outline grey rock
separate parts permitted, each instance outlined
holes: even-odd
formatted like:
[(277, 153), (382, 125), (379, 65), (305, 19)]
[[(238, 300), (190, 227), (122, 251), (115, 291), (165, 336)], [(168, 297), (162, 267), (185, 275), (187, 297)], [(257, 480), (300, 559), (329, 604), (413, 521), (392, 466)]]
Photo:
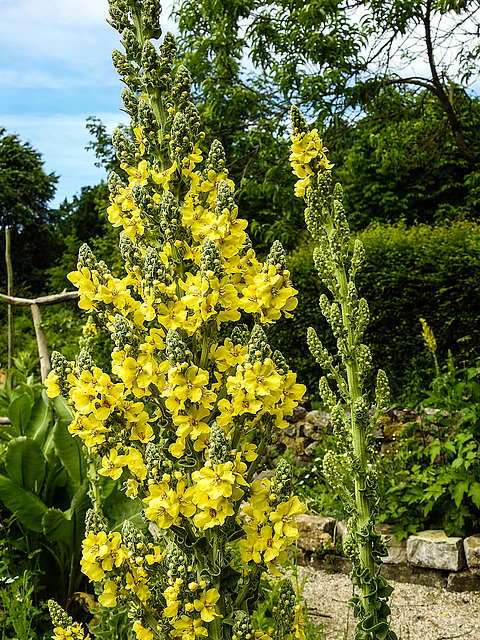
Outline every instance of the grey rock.
[(291, 416), (287, 416), (286, 419), (287, 421), (292, 423), (296, 423), (304, 419), (307, 413), (307, 409), (303, 406), (297, 405), (293, 410)]
[(389, 524), (380, 524), (376, 526), (377, 531), (382, 534), (382, 539), (387, 548), (388, 555), (382, 558), (382, 562), (386, 564), (407, 564), (407, 541), (405, 540), (398, 541), (394, 530), (394, 526)]
[(343, 543), (345, 539), (349, 532), (348, 525), (348, 521), (346, 520), (340, 520), (342, 521), (337, 521), (335, 530), (335, 534), (338, 539)]
[(431, 587), (445, 588), (448, 572), (440, 570), (417, 567), (407, 564), (384, 564), (381, 569), (381, 575), (388, 581), (394, 581), (402, 583), (409, 583)]
[(333, 535), (336, 521), (334, 518), (304, 514), (296, 516), (296, 520), (299, 533), (298, 547), (307, 551), (314, 551), (321, 545), (325, 538), (325, 534)]
[(456, 592), (473, 591), (480, 591), (480, 576), (474, 574), (468, 569), (464, 569), (457, 572), (451, 572), (448, 577), (447, 586), (447, 590)]
[(464, 549), (466, 558), (466, 562), (469, 569), (473, 574), (480, 576), (480, 533), (475, 535), (470, 536), (464, 539)]
[(440, 530), (428, 530), (409, 537), (407, 541), (407, 554), (408, 562), (413, 565), (435, 569), (453, 571), (457, 571), (465, 566), (465, 556), (461, 537), (447, 537), (444, 531)]
[(312, 410), (307, 413), (305, 417), (305, 421), (310, 423), (316, 427), (317, 429), (326, 430), (331, 421), (330, 413), (324, 411), (316, 410)]

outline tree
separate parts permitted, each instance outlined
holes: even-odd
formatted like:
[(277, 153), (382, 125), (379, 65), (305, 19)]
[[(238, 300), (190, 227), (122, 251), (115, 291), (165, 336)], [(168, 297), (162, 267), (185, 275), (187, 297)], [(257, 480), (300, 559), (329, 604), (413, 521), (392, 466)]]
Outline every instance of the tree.
[(238, 96), (230, 110), (235, 111), (239, 96), (253, 96), (255, 107), (245, 114), (241, 123), (245, 132), (267, 120), (282, 133), (285, 125), (285, 114), (291, 104), (298, 104), (306, 115), (331, 124), (338, 115), (358, 115), (371, 100), (392, 83), (425, 90), (434, 96), (447, 118), (460, 154), (469, 162), (477, 162), (479, 150), (478, 139), (471, 140), (465, 136), (462, 122), (456, 111), (456, 102), (480, 76), (477, 63), (480, 50), (477, 36), (479, 24), (480, 8), (474, 0), (369, 0), (251, 0), (247, 2), (206, 0), (201, 3), (185, 0), (176, 9), (184, 54), (196, 80), (208, 78), (197, 90), (211, 105), (211, 110), (221, 117), (222, 95), (228, 87), (227, 98)]
[[(479, 201), (480, 167), (459, 155), (455, 139), (446, 116), (438, 102), (428, 91), (415, 92), (401, 87), (389, 86), (368, 107), (362, 120), (354, 127), (342, 122), (329, 134), (335, 137), (335, 152), (329, 155), (336, 165), (336, 172), (345, 187), (345, 204), (352, 226), (357, 229), (366, 227), (372, 220), (394, 222), (401, 219), (408, 224), (437, 222), (445, 219), (478, 218), (480, 211)], [(480, 129), (480, 98), (458, 97), (457, 112), (466, 124), (465, 132), (472, 140)]]
[(40, 153), (34, 149), (29, 143), (22, 143), (16, 134), (7, 134), (6, 129), (0, 126), (0, 170), (2, 177), (0, 189), (0, 227), (8, 227), (20, 231), (25, 225), (33, 223), (39, 224), (54, 221), (56, 217), (56, 212), (48, 208), (48, 204), (54, 195), (58, 178), (54, 173), (45, 173)]
[[(59, 241), (54, 226), (59, 217), (59, 212), (49, 208), (48, 204), (54, 195), (58, 178), (54, 173), (45, 173), (41, 154), (28, 143), (22, 143), (17, 135), (7, 133), (4, 127), (0, 127), (0, 171), (2, 178), (0, 185), (0, 228), (10, 228), (11, 234), (12, 258), (16, 292), (22, 291), (37, 295), (44, 291), (44, 272), (52, 263), (52, 259), (56, 254)], [(6, 277), (4, 260), (0, 260), (0, 270), (1, 288), (6, 291)], [(0, 243), (2, 254), (4, 249), (4, 234), (1, 234)]]

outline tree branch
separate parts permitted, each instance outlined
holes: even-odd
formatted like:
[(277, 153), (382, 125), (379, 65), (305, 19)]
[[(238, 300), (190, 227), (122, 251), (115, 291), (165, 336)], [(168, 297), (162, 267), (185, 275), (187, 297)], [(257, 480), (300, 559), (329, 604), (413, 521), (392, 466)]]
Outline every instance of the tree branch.
[(19, 298), (2, 294), (0, 292), (0, 301), (2, 301), (9, 305), (16, 306), (29, 306), (34, 305), (43, 306), (52, 305), (71, 300), (73, 301), (78, 300), (79, 296), (78, 292), (74, 291), (67, 292), (65, 290), (64, 292), (47, 296), (40, 297), (35, 299)]

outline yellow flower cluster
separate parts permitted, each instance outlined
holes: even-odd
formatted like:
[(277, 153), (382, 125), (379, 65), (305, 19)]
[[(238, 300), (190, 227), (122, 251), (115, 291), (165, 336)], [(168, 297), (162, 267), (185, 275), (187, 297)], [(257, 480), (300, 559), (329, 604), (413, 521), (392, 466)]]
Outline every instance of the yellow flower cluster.
[[(110, 332), (113, 343), (110, 373), (98, 368), (88, 352), (76, 362), (56, 366), (45, 383), (50, 397), (63, 393), (75, 412), (70, 432), (81, 439), (97, 462), (98, 474), (122, 483), (127, 496), (141, 501), (146, 519), (160, 530), (166, 549), (144, 543), (135, 547), (118, 532), (90, 529), (83, 543), (82, 570), (93, 582), (103, 582), (99, 603), (113, 608), (120, 598), (136, 603), (132, 610), (133, 627), (139, 640), (150, 640), (159, 634), (189, 640), (209, 636), (226, 612), (222, 578), (232, 572), (225, 550), (229, 540), (240, 540), (243, 562), (256, 571), (271, 570), (285, 558), (285, 547), (298, 537), (294, 516), (303, 511), (299, 501), (290, 495), (274, 496), (269, 483), (252, 480), (274, 431), (286, 427), (286, 418), (306, 392), (279, 352), (272, 352), (262, 328), (290, 315), (298, 304), (281, 245), (277, 241), (263, 264), (257, 257), (246, 234), (247, 222), (239, 218), (221, 144), (213, 143), (202, 172), (197, 166), (204, 160), (200, 145), (204, 136), (195, 129), (195, 112), (184, 91), (177, 89), (161, 104), (168, 106), (162, 128), (165, 138), (158, 147), (156, 135), (136, 122), (134, 129), (136, 144), (119, 138), (118, 153), (126, 179), (110, 177), (109, 221), (121, 230), (120, 250), (125, 263), (125, 277), (117, 278), (85, 247), (81, 247), (77, 269), (68, 276), (80, 293), (79, 306)], [(323, 146), (315, 139), (298, 141), (298, 165), (321, 159)], [(197, 552), (178, 566), (174, 560), (164, 560), (173, 541)], [(137, 99), (141, 113), (158, 113), (146, 92)], [(240, 587), (229, 587), (229, 607), (240, 597)], [(208, 572), (217, 577), (206, 583)]]
[(306, 508), (300, 502), (296, 496), (292, 496), (286, 501), (278, 502), (277, 497), (271, 493), (271, 484), (269, 479), (252, 481), (251, 488), (250, 504), (244, 506), (243, 511), (247, 518), (247, 523), (245, 527), (246, 537), (238, 542), (243, 561), (247, 563), (252, 561), (258, 564), (265, 563), (270, 570), (275, 573), (275, 564), (282, 564), (286, 558), (285, 548), (298, 538), (298, 531), (294, 516), (305, 512)]
[(90, 634), (85, 635), (85, 633), (81, 625), (77, 622), (73, 622), (64, 628), (59, 626), (54, 628), (54, 635), (52, 636), (52, 640), (90, 640)]
[(81, 564), (82, 572), (94, 582), (101, 582), (107, 577), (103, 584), (103, 592), (97, 600), (105, 607), (116, 607), (118, 597), (130, 593), (142, 602), (146, 602), (152, 598), (152, 593), (155, 582), (153, 568), (162, 562), (163, 555), (159, 547), (150, 543), (143, 556), (139, 557), (126, 547), (119, 532), (111, 532), (99, 531), (98, 533), (88, 532), (82, 544), (82, 553)]
[(317, 128), (310, 131), (297, 133), (291, 136), (292, 144), (291, 150), (292, 152), (289, 159), (292, 166), (293, 172), (299, 179), (295, 186), (295, 195), (302, 198), (311, 182), (311, 178), (315, 173), (315, 167), (312, 167), (312, 163), (325, 170), (331, 169), (334, 165), (329, 162), (326, 156), (328, 149), (324, 147), (322, 139), (319, 137)]

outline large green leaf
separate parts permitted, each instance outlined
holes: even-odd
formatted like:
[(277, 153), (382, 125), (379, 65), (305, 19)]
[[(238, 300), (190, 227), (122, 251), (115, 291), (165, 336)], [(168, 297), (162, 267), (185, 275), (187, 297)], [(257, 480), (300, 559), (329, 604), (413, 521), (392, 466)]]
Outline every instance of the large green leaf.
[(57, 421), (53, 433), (53, 440), (56, 453), (64, 466), (77, 489), (81, 486), (85, 478), (86, 466), (82, 442), (80, 438), (72, 436), (68, 430), (65, 421), (62, 419)]
[(43, 483), (45, 475), (45, 459), (40, 444), (36, 441), (25, 436), (21, 436), (10, 441), (7, 448), (5, 456), (5, 468), (11, 480), (21, 487), (30, 491), (39, 492)]
[(37, 441), (42, 447), (45, 442), (47, 435), (49, 426), (51, 422), (51, 416), (48, 405), (42, 396), (39, 396), (35, 402), (32, 408), (29, 422), (25, 430), (25, 435)]
[(50, 542), (62, 542), (66, 544), (71, 552), (74, 535), (74, 524), (66, 515), (62, 510), (51, 508), (44, 513), (42, 520), (42, 525), (45, 536)]
[(19, 520), (26, 527), (34, 531), (42, 532), (42, 518), (47, 509), (46, 505), (33, 493), (24, 489), (13, 482), (10, 478), (0, 475), (0, 499), (4, 504)]
[(23, 394), (15, 398), (10, 404), (8, 412), (8, 416), (12, 424), (15, 428), (19, 435), (23, 435), (30, 419), (32, 404), (30, 397), (26, 394)]
[(57, 416), (69, 424), (73, 419), (73, 415), (69, 405), (67, 401), (60, 395), (51, 400), (54, 407)]
[(72, 499), (70, 508), (64, 512), (58, 509), (52, 508), (47, 510), (43, 517), (42, 523), (44, 533), (47, 539), (52, 542), (59, 542), (67, 545), (71, 554), (79, 553), (85, 532), (85, 517), (87, 509), (92, 505), (88, 493), (88, 482), (85, 482), (76, 493)]

